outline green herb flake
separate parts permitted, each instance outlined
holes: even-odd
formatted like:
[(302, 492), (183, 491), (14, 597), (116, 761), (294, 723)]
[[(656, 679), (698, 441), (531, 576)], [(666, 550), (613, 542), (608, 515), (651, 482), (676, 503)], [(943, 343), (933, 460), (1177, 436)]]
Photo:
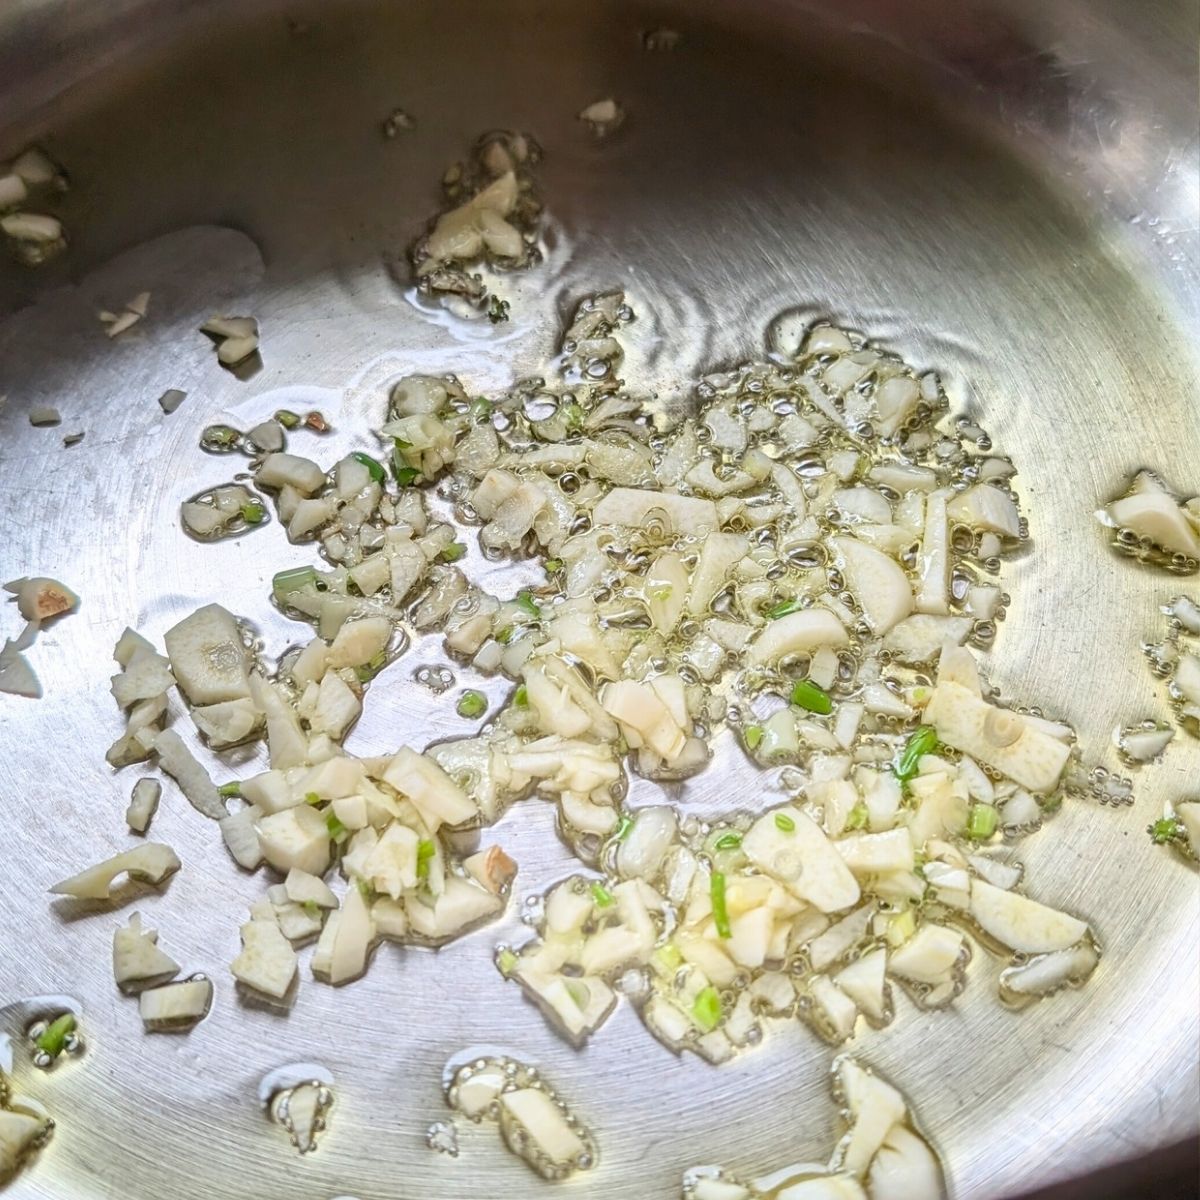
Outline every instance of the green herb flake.
[(684, 957), (674, 942), (667, 942), (653, 953), (652, 965), (663, 975), (669, 975), (675, 972), (684, 962)]
[(59, 1016), (49, 1024), (36, 1039), (37, 1050), (56, 1060), (64, 1051), (68, 1040), (78, 1027), (75, 1015), (68, 1012)]
[(585, 414), (581, 406), (577, 403), (569, 403), (560, 407), (559, 411), (562, 415), (569, 430), (577, 430), (582, 426)]
[(432, 840), (421, 839), (417, 847), (417, 855), (416, 872), (418, 879), (427, 879), (429, 875), (430, 863), (436, 853), (436, 846)]
[(691, 1014), (696, 1025), (705, 1033), (711, 1032), (719, 1025), (722, 1015), (722, 1004), (720, 995), (716, 988), (710, 985), (701, 990), (697, 995), (692, 1005)]
[(613, 835), (613, 837), (617, 842), (624, 841), (632, 829), (634, 824), (633, 818), (623, 814)]
[(586, 982), (580, 978), (564, 978), (564, 986), (568, 994), (577, 1007), (582, 1011), (586, 1009), (590, 999), (590, 990)]
[(404, 450), (411, 448), (410, 444), (399, 438), (393, 438), (392, 462), (393, 472), (397, 482), (401, 486), (411, 486), (420, 476), (420, 470), (408, 463), (404, 456)]
[(349, 836), (349, 830), (332, 810), (326, 813), (325, 822), (330, 838), (338, 845), (342, 844)]
[(799, 681), (793, 686), (790, 697), (792, 704), (818, 715), (827, 715), (831, 713), (833, 706), (832, 699), (827, 691), (812, 681), (807, 679)]
[(542, 614), (541, 609), (528, 589), (523, 589), (516, 595), (515, 602), (518, 608), (533, 619), (539, 620)]
[(498, 970), (505, 978), (509, 977), (519, 961), (518, 956), (510, 949), (505, 948), (497, 953), (495, 961)]
[(476, 397), (470, 401), (469, 410), (472, 415), (478, 419), (484, 419), (490, 417), (492, 412), (492, 403), (486, 397)]
[(467, 554), (467, 547), (464, 543), (452, 542), (440, 551), (438, 557), (442, 562), (453, 563), (462, 559)]
[(844, 826), (845, 831), (850, 832), (867, 828), (869, 820), (869, 814), (866, 804), (860, 800), (852, 807)]
[(351, 458), (366, 468), (372, 482), (381, 483), (386, 479), (386, 472), (384, 467), (380, 462), (370, 455), (360, 451), (356, 451), (351, 453)]
[(494, 635), (496, 641), (502, 645), (506, 645), (510, 643), (514, 635), (514, 628), (511, 626), (505, 626), (497, 631)]
[(284, 570), (275, 574), (272, 580), (272, 590), (275, 597), (280, 600), (284, 600), (290, 593), (300, 590), (310, 585), (316, 586), (318, 579), (316, 570), (310, 566)]
[(318, 904), (313, 900), (309, 899), (302, 902), (302, 907), (306, 915), (311, 919), (318, 919), (320, 910)]
[(266, 516), (266, 510), (263, 504), (256, 501), (252, 501), (242, 505), (240, 510), (242, 518), (247, 524), (256, 525), (262, 523)]
[(365, 663), (355, 668), (355, 675), (360, 682), (366, 683), (374, 679), (387, 664), (387, 650), (380, 650)]
[(966, 836), (973, 840), (987, 840), (995, 833), (998, 823), (998, 811), (991, 805), (980, 803), (974, 803), (970, 807), (966, 828)]
[(275, 421), (281, 425), (286, 429), (291, 430), (297, 428), (300, 424), (302, 419), (300, 415), (290, 410), (281, 409), (276, 411), (273, 415)]
[(206, 427), (202, 432), (200, 438), (200, 447), (213, 452), (228, 452), (236, 448), (242, 437), (241, 432), (231, 426), (222, 424), (217, 424)]
[(564, 561), (558, 558), (550, 558), (545, 561), (544, 566), (545, 571), (549, 574), (556, 574), (562, 571), (564, 567)]
[(894, 772), (902, 784), (907, 784), (918, 772), (919, 761), (924, 755), (932, 752), (937, 746), (937, 733), (935, 727), (922, 725), (908, 739), (894, 763)]
[(223, 798), (239, 797), (241, 794), (240, 781), (232, 781), (221, 785), (218, 789), (218, 794)]
[(513, 703), (515, 707), (523, 708), (527, 708), (529, 704), (528, 694), (526, 685), (522, 684), (516, 688), (513, 697)]
[(1158, 819), (1146, 828), (1154, 844), (1161, 844), (1181, 840), (1185, 834), (1182, 823), (1174, 816)]
[(482, 715), (487, 710), (487, 700), (483, 693), (473, 689), (464, 692), (457, 702), (456, 709), (458, 715), (466, 719), (474, 719)]
[(774, 606), (766, 611), (765, 615), (768, 620), (774, 620), (801, 610), (804, 606), (804, 600), (799, 597), (793, 597)]
[(312, 806), (316, 806), (322, 804), (322, 798), (315, 792), (306, 792), (304, 799), (306, 804)]
[(614, 902), (614, 898), (607, 888), (599, 882), (594, 882), (590, 888), (591, 895), (596, 906), (600, 908), (606, 908), (611, 906)]
[(774, 823), (777, 829), (788, 834), (794, 832), (796, 827), (794, 819), (786, 813), (780, 812), (776, 812), (774, 816)]
[(764, 735), (764, 731), (762, 726), (756, 724), (745, 727), (743, 734), (743, 738), (746, 745), (751, 751), (756, 750), (761, 743)]
[(742, 842), (742, 834), (734, 831), (729, 831), (717, 838), (713, 845), (714, 850), (719, 851), (724, 851), (738, 848)]
[(671, 598), (673, 590), (672, 586), (668, 584), (647, 589), (647, 596), (654, 601), (663, 602)]
[(714, 921), (718, 936), (723, 939), (729, 939), (732, 935), (726, 901), (726, 876), (721, 872), (713, 872), (710, 881), (710, 896)]

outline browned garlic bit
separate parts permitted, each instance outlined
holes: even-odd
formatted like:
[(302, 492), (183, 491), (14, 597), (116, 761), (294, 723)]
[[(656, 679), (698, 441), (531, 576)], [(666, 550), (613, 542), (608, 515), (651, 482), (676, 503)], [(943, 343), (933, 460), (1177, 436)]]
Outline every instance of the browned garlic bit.
[(63, 584), (54, 579), (39, 577), (14, 579), (3, 585), (4, 589), (16, 596), (18, 611), (28, 624), (16, 639), (7, 639), (0, 651), (0, 692), (38, 699), (42, 694), (41, 685), (23, 653), (33, 644), (43, 623), (74, 611), (78, 605), (78, 597)]
[(19, 613), (28, 621), (42, 622), (73, 610), (78, 605), (78, 597), (64, 585), (56, 580), (43, 577), (17, 579), (4, 584), (4, 589), (16, 595)]

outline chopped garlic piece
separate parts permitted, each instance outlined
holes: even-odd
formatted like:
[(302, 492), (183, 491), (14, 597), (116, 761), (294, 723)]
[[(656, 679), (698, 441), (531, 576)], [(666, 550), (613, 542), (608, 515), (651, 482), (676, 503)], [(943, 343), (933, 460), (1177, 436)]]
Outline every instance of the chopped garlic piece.
[(477, 816), (477, 810), (462, 790), (433, 759), (402, 747), (392, 758), (381, 778), (414, 804), (428, 823), (435, 827), (442, 824), (457, 826)]
[[(776, 879), (798, 898), (825, 912), (835, 912), (851, 907), (861, 895), (859, 885), (839, 854), (836, 846), (806, 814), (795, 808), (786, 807), (764, 815), (757, 819), (741, 843), (742, 851), (765, 873)], [(781, 816), (792, 825), (791, 829), (782, 829), (776, 819)]]
[(958, 683), (940, 680), (925, 710), (925, 721), (936, 728), (940, 740), (1000, 772), (1031, 791), (1045, 793), (1055, 789), (1070, 755), (1070, 746), (1037, 730), (1017, 713), (991, 705)]
[(213, 994), (213, 983), (203, 976), (144, 990), (139, 995), (139, 1012), (145, 1028), (150, 1031), (183, 1031), (191, 1027), (206, 1016), (211, 1006)]
[(747, 658), (752, 665), (765, 665), (798, 654), (811, 652), (822, 647), (840, 647), (849, 644), (849, 635), (838, 617), (825, 608), (813, 608), (785, 615), (769, 622), (749, 647)]
[(1136, 477), (1130, 494), (1116, 500), (1096, 514), (1098, 519), (1115, 528), (1124, 528), (1172, 553), (1179, 553), (1192, 558), (1200, 558), (1200, 538), (1179, 503), (1151, 473), (1143, 471)]
[(126, 813), (126, 822), (135, 832), (145, 833), (157, 809), (161, 795), (161, 784), (156, 780), (149, 778), (142, 778), (135, 783)]
[(641, 528), (651, 521), (658, 520), (667, 532), (685, 532), (692, 534), (718, 528), (716, 505), (710, 500), (681, 496), (672, 493), (623, 487), (615, 487), (599, 501), (592, 513), (595, 525), (614, 525)]
[(275, 921), (254, 919), (241, 926), (242, 949), (230, 965), (231, 972), (240, 983), (266, 996), (279, 1000), (285, 997), (297, 973), (297, 958), (295, 952)]
[(325, 874), (330, 862), (330, 834), (324, 817), (313, 808), (306, 805), (302, 805), (263, 816), (257, 822), (258, 838), (262, 853), (268, 863), (277, 870), (286, 873), (296, 868), (317, 876)]
[(135, 991), (153, 983), (160, 983), (179, 973), (181, 967), (157, 946), (158, 934), (153, 930), (143, 930), (139, 913), (133, 913), (127, 926), (117, 928), (114, 932), (112, 957), (115, 983), (123, 991)]
[(535, 1155), (556, 1166), (574, 1166), (586, 1151), (586, 1144), (567, 1122), (563, 1113), (545, 1091), (531, 1087), (503, 1093), (500, 1098), (502, 1114), (501, 1127), (512, 1145), (512, 1134), (507, 1131), (514, 1126), (531, 1142)]
[(30, 1155), (45, 1142), (53, 1127), (53, 1123), (43, 1115), (10, 1107), (0, 1109), (0, 1185), (7, 1183), (16, 1175)]
[(835, 537), (828, 540), (834, 555), (834, 563), (844, 575), (848, 586), (855, 596), (873, 632), (882, 636), (912, 611), (914, 603), (912, 592), (905, 574), (897, 562), (886, 554), (851, 537)]
[(1080, 941), (1089, 931), (1085, 922), (1009, 890), (998, 888), (978, 878), (971, 886), (970, 915), (984, 932), (1012, 950), (1026, 954), (1037, 954), (1067, 949)]
[(61, 614), (73, 611), (78, 605), (78, 597), (64, 585), (54, 579), (38, 577), (14, 580), (4, 584), (4, 589), (16, 594), (18, 611), (29, 622), (43, 622)]
[(195, 611), (166, 632), (164, 641), (174, 676), (192, 704), (203, 705), (250, 697), (248, 674), (250, 659), (233, 615), (218, 604), (210, 604)]
[(231, 369), (243, 362), (257, 351), (259, 342), (257, 321), (252, 318), (214, 316), (200, 325), (200, 331), (208, 335), (216, 342), (219, 363)]
[(227, 815), (225, 804), (207, 772), (187, 747), (180, 736), (173, 729), (158, 732), (152, 743), (154, 751), (158, 754), (160, 767), (176, 780), (181, 790), (192, 805), (205, 816), (219, 821)]
[(78, 874), (53, 885), (49, 890), (53, 894), (83, 899), (110, 899), (112, 881), (121, 873), (127, 873), (133, 879), (146, 881), (157, 886), (180, 867), (180, 861), (171, 848), (163, 843), (148, 842), (108, 859)]

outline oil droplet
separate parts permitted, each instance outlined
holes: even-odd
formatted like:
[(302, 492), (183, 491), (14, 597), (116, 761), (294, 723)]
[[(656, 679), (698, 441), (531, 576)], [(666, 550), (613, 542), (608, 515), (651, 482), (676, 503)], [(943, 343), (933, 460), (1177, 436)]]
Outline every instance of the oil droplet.
[(431, 1124), (428, 1128), (426, 1134), (426, 1142), (429, 1147), (437, 1152), (446, 1154), (450, 1157), (457, 1159), (459, 1152), (457, 1129), (453, 1122), (445, 1121), (439, 1121)]
[(412, 675), (415, 681), (436, 695), (441, 695), (454, 685), (454, 675), (447, 667), (438, 665), (426, 665), (417, 668)]

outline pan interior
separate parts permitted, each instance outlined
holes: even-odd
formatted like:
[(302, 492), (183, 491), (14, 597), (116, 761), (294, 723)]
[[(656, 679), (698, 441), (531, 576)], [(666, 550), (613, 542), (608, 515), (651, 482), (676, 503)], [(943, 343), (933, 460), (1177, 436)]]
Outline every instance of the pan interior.
[[(239, 1003), (227, 970), (246, 908), (264, 885), (235, 869), (211, 826), (180, 804), (164, 804), (153, 829), (185, 862), (171, 888), (138, 904), (174, 956), (217, 980), (214, 1013), (188, 1037), (143, 1036), (134, 1006), (115, 992), (108, 962), (116, 913), (69, 920), (46, 901), (47, 885), (128, 844), (121, 816), (135, 771), (113, 779), (102, 761), (119, 719), (106, 687), (114, 638), (127, 623), (155, 637), (192, 608), (215, 599), (254, 620), (274, 651), (307, 635), (267, 606), (270, 575), (298, 559), (277, 532), (200, 548), (178, 530), (178, 502), (223, 478), (226, 467), (196, 450), (201, 428), (287, 408), (321, 408), (336, 429), (322, 449), (332, 462), (380, 422), (387, 384), (404, 373), (452, 371), (483, 394), (545, 369), (563, 314), (585, 293), (623, 287), (638, 316), (629, 383), (683, 405), (700, 373), (761, 353), (766, 323), (788, 307), (850, 323), (944, 377), (955, 408), (980, 420), (1016, 464), (1033, 541), (1005, 578), (1013, 599), (989, 668), (1001, 691), (1073, 722), (1090, 761), (1117, 770), (1112, 729), (1166, 711), (1138, 647), (1162, 632), (1158, 608), (1179, 586), (1110, 553), (1090, 513), (1139, 466), (1155, 466), (1176, 488), (1196, 487), (1197, 377), (1186, 325), (1136, 243), (1038, 140), (1013, 137), (888, 38), (780, 5), (696, 6), (422, 3), (231, 9), (105, 67), (9, 134), (13, 151), (35, 134), (72, 173), (64, 213), (73, 248), (40, 275), (0, 266), (0, 510), (4, 572), (60, 576), (82, 595), (82, 612), (43, 634), (34, 659), (47, 694), (38, 704), (0, 697), (0, 775), (6, 822), (0, 1000), (64, 991), (83, 1001), (89, 1050), (81, 1063), (19, 1081), (58, 1117), (55, 1140), (11, 1191), (15, 1197), (453, 1197), (458, 1200), (551, 1193), (492, 1140), (466, 1129), (457, 1161), (426, 1149), (425, 1127), (442, 1118), (441, 1064), (464, 1046), (487, 1041), (538, 1062), (598, 1134), (602, 1166), (570, 1190), (597, 1200), (676, 1196), (683, 1168), (714, 1161), (748, 1172), (821, 1156), (833, 1139), (829, 1049), (800, 1025), (772, 1029), (764, 1046), (725, 1070), (674, 1057), (645, 1034), (628, 1005), (578, 1054), (494, 974), (491, 945), (520, 931), (516, 916), (437, 954), (384, 947), (364, 981), (339, 991), (307, 981), (287, 1018)], [(1138, 775), (1132, 809), (1077, 803), (1019, 849), (1039, 898), (1084, 913), (1099, 931), (1105, 957), (1091, 984), (1016, 1015), (998, 1005), (994, 965), (977, 954), (965, 995), (945, 1014), (903, 1009), (886, 1031), (862, 1033), (852, 1049), (904, 1089), (944, 1157), (955, 1193), (983, 1200), (1171, 1141), (1193, 1131), (1197, 1054), (1196, 876), (1142, 832), (1200, 767), (1194, 740)], [(480, 337), (419, 308), (389, 270), (436, 209), (441, 172), (489, 128), (528, 130), (545, 150), (546, 261), (506, 283), (514, 320)], [(410, 673), (441, 654), (418, 644), (371, 700), (349, 745), (363, 755), (462, 731), (451, 694), (433, 702)], [(323, 1062), (339, 1081), (330, 1131), (316, 1154), (299, 1162), (255, 1096), (268, 1070), (299, 1059)], [(531, 800), (508, 815), (498, 838), (521, 864), (520, 894), (540, 891), (573, 867), (546, 806)], [(196, 325), (214, 310), (252, 313), (262, 325), (264, 370), (246, 384), (221, 371)], [(681, 801), (703, 813), (756, 802), (756, 779), (719, 765), (686, 787)], [(149, 289), (153, 315), (141, 336), (108, 343), (94, 312)], [(629, 114), (612, 138), (595, 140), (575, 117), (583, 105), (611, 94)], [(65, 415), (60, 431), (30, 428), (27, 410), (49, 402)], [(682, 35), (672, 51), (646, 50), (643, 33), (666, 26)], [(388, 140), (380, 126), (399, 107), (416, 126)], [(170, 387), (189, 395), (170, 418), (155, 402)], [(249, 774), (255, 756), (239, 751), (218, 772)]]

